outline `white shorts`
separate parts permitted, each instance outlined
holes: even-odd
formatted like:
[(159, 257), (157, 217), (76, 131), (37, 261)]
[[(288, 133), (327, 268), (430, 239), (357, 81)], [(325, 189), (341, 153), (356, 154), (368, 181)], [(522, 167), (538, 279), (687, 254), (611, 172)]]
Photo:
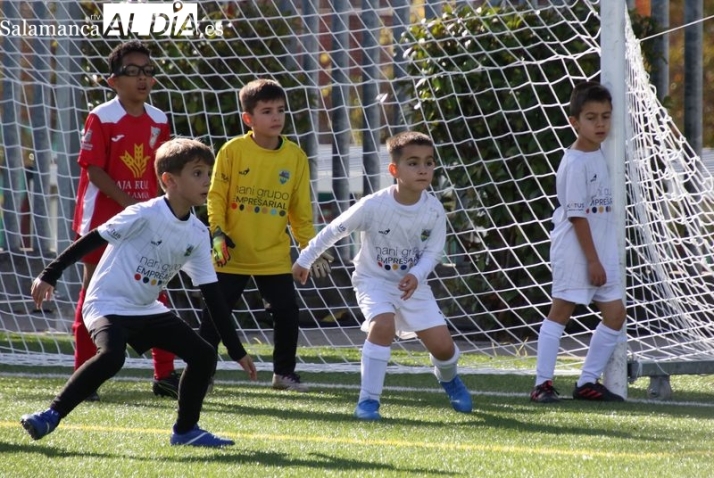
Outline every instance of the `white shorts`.
[(396, 335), (402, 339), (416, 338), (416, 332), (447, 324), (429, 287), (419, 287), (412, 297), (406, 300), (401, 299), (402, 292), (398, 290), (395, 283), (393, 290), (384, 288), (372, 287), (365, 291), (356, 289), (356, 296), (359, 307), (365, 318), (360, 330), (368, 333), (370, 321), (376, 316), (386, 313), (395, 313), (395, 319)]
[(589, 305), (592, 302), (601, 302), (605, 303), (619, 300), (623, 300), (623, 294), (621, 284), (609, 284), (599, 287), (595, 287), (572, 289), (552, 290), (552, 297), (577, 304)]

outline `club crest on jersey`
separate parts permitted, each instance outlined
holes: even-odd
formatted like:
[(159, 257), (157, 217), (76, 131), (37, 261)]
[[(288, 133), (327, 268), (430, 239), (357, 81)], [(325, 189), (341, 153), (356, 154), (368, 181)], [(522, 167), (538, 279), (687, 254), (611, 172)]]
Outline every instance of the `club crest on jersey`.
[(184, 257), (187, 257), (191, 255), (194, 249), (194, 247), (193, 245), (189, 245), (186, 249), (184, 253)]
[(289, 181), (290, 177), (290, 172), (286, 170), (281, 170), (279, 173), (279, 178), (280, 184), (285, 184)]
[(83, 132), (81, 140), (81, 149), (88, 151), (91, 151), (93, 146), (91, 143), (92, 133), (92, 129), (84, 131)]
[(156, 127), (151, 127), (151, 135), (149, 140), (149, 144), (152, 149), (156, 148), (156, 143), (158, 139), (158, 137), (160, 133), (160, 128)]
[(141, 178), (146, 170), (148, 164), (151, 159), (150, 157), (144, 153), (144, 144), (134, 144), (134, 154), (132, 155), (129, 151), (125, 151), (123, 155), (120, 158), (133, 174), (135, 178)]
[(431, 232), (431, 230), (425, 229), (421, 231), (421, 233), (420, 238), (422, 242), (427, 240), (430, 236)]

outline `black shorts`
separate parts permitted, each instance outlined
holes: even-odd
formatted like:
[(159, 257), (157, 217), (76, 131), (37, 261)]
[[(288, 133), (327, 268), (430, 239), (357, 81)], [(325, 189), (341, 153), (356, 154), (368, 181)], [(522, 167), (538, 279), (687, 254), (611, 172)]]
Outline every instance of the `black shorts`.
[(145, 316), (133, 316), (111, 315), (97, 319), (89, 332), (92, 339), (99, 348), (105, 347), (112, 348), (129, 345), (139, 354), (143, 354), (148, 350), (155, 347), (171, 352), (181, 358), (202, 347), (205, 342), (187, 323), (171, 312), (167, 312), (162, 314)]

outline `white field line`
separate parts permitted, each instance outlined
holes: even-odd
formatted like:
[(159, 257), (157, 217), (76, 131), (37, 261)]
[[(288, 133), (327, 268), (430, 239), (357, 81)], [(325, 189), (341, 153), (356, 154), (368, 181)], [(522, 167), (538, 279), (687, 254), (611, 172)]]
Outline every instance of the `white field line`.
[[(642, 404), (669, 407), (691, 407), (714, 408), (714, 402), (695, 402), (666, 400), (628, 399), (628, 403)], [(384, 386), (385, 391), (409, 393), (444, 393), (442, 389), (436, 386), (432, 388), (395, 386)], [(519, 398), (528, 399), (528, 391), (520, 393), (470, 390), (472, 396), (512, 398)], [(303, 382), (313, 390), (322, 389), (345, 390), (359, 390), (359, 385), (327, 383), (323, 382)], [(3, 377), (63, 379), (67, 379), (68, 375), (64, 374), (20, 373), (2, 373)], [(267, 388), (271, 387), (270, 382), (254, 382), (242, 380), (216, 380), (214, 384), (228, 386), (247, 386)], [(138, 382), (147, 381), (147, 377), (138, 377), (116, 376), (110, 380), (129, 382)]]

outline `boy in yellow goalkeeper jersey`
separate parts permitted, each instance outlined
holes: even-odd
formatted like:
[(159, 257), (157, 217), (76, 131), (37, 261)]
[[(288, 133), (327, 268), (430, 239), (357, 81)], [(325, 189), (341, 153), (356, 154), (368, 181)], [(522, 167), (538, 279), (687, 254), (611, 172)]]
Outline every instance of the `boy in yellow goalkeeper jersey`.
[[(286, 117), (286, 94), (280, 84), (273, 80), (259, 79), (245, 85), (239, 92), (243, 120), (251, 131), (226, 143), (218, 153), (207, 201), (209, 225), (212, 236), (214, 262), (223, 296), (231, 308), (242, 294), (249, 279), (253, 278), (263, 299), (270, 304), (274, 323), (273, 388), (296, 391), (308, 391), (295, 372), (298, 335), (299, 311), (291, 269), (292, 263), (290, 253), (291, 241), (286, 229), (288, 225), (301, 250), (315, 236), (310, 189), (308, 158), (299, 146), (282, 135)], [(324, 253), (310, 270), (315, 278), (325, 277), (330, 271), (332, 256)], [(219, 338), (211, 320), (201, 320), (200, 335), (215, 347), (219, 344)]]

